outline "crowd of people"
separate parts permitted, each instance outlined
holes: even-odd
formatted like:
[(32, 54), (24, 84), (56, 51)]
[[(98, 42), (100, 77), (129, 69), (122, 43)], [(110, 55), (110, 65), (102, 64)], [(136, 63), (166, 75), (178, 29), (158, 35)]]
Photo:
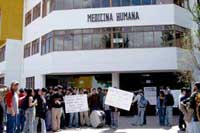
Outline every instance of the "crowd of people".
[[(0, 104), (0, 133), (2, 133), (4, 129), (3, 120), (5, 115), (3, 115), (3, 111), (7, 113), (6, 130), (7, 133), (21, 133), (19, 132), (28, 133), (46, 133), (47, 131), (51, 131), (56, 132), (62, 129), (71, 128), (77, 128), (85, 126), (89, 127), (91, 126), (90, 117), (90, 113), (97, 110), (103, 110), (105, 113), (105, 125), (115, 129), (118, 127), (120, 111), (118, 108), (109, 106), (105, 104), (106, 94), (107, 96), (108, 89), (96, 88), (98, 89), (93, 88), (91, 91), (86, 89), (72, 88), (66, 88), (60, 85), (53, 87), (38, 89), (19, 89), (19, 83), (15, 81), (11, 83), (11, 86), (7, 92), (4, 99), (0, 96), (0, 102), (5, 101), (6, 109)], [(196, 83), (191, 94), (188, 93), (192, 91), (185, 89), (181, 89), (181, 94), (179, 98), (179, 103), (180, 115), (179, 124), (180, 130), (186, 130), (190, 133), (200, 133), (200, 115), (199, 111), (200, 107), (200, 83)], [(167, 126), (171, 127), (172, 125), (174, 98), (169, 88), (164, 89), (160, 89), (156, 107), (157, 113), (159, 117), (159, 122), (161, 126)], [(65, 104), (64, 97), (70, 95), (81, 95), (85, 93), (88, 97), (88, 101), (89, 111), (82, 112), (68, 113), (65, 110)], [(137, 103), (137, 119), (135, 125), (143, 126), (146, 122), (146, 108), (149, 103), (147, 99), (146, 99), (142, 90), (141, 90), (134, 94), (133, 103)]]

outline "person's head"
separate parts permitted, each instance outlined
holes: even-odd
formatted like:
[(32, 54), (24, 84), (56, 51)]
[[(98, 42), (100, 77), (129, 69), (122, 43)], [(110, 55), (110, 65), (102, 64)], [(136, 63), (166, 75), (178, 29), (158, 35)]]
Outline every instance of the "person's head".
[(26, 92), (28, 97), (36, 95), (35, 94), (35, 93), (33, 89), (27, 89)]
[(20, 94), (23, 94), (25, 92), (23, 88), (22, 87), (19, 91)]
[(45, 96), (47, 94), (48, 90), (46, 88), (42, 88), (41, 91), (41, 95)]
[(109, 89), (104, 89), (105, 96), (107, 94), (108, 90)]
[(79, 94), (84, 94), (83, 89), (81, 87), (79, 90)]
[(165, 95), (164, 91), (160, 91), (159, 95), (160, 97), (164, 97)]
[(182, 88), (181, 90), (181, 94), (185, 96), (187, 91), (187, 89), (186, 88)]
[(59, 88), (55, 87), (54, 86), (53, 93), (58, 93), (58, 89)]
[(93, 87), (92, 92), (93, 95), (96, 94), (96, 88), (94, 88)]
[(194, 92), (200, 91), (200, 82), (197, 82), (194, 84), (193, 91)]
[(98, 87), (97, 91), (99, 92), (97, 93), (102, 93), (102, 88), (100, 87)]
[(18, 90), (19, 86), (19, 82), (17, 81), (13, 81), (11, 84), (11, 88), (10, 86), (11, 91), (16, 92)]

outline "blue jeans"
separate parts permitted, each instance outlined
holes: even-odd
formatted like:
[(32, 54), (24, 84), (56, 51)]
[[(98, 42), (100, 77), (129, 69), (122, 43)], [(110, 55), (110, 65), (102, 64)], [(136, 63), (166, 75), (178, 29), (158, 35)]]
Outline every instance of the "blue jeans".
[(20, 128), (21, 133), (23, 131), (25, 120), (25, 111), (21, 109), (20, 110), (18, 119), (19, 123), (17, 127), (18, 127), (19, 130)]
[(119, 112), (111, 112), (111, 128), (118, 128), (119, 118)]
[(160, 125), (163, 126), (165, 125), (165, 112), (166, 112), (164, 107), (162, 107), (158, 109), (159, 121)]
[(138, 107), (138, 111), (137, 120), (137, 125), (143, 125), (144, 124), (144, 120), (145, 108), (142, 108)]
[(5, 132), (10, 133), (17, 133), (16, 127), (17, 123), (17, 115), (13, 116), (11, 114), (7, 114), (7, 131)]
[(48, 110), (46, 116), (45, 123), (46, 121), (46, 128), (48, 131), (52, 129), (52, 114), (51, 110)]
[(165, 121), (165, 125), (168, 126), (172, 126), (172, 122), (173, 112), (173, 107), (171, 106), (167, 106), (166, 109), (166, 113), (165, 117), (166, 115)]
[(70, 113), (70, 119), (69, 124), (69, 128), (72, 128), (73, 124), (73, 120), (75, 123), (75, 127), (78, 128), (79, 126), (79, 114), (77, 113)]
[(110, 126), (111, 124), (111, 110), (105, 110), (105, 116), (106, 124)]

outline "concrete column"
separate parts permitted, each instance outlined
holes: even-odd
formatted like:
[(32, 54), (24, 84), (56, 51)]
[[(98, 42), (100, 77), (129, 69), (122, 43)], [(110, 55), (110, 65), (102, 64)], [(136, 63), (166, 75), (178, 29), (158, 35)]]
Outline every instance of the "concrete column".
[(36, 75), (35, 78), (35, 86), (36, 90), (37, 88), (42, 89), (40, 88), (46, 87), (46, 82), (45, 75)]
[(120, 87), (119, 84), (120, 86), (119, 81), (120, 83), (119, 78), (119, 73), (112, 73), (112, 87), (114, 87), (119, 88)]

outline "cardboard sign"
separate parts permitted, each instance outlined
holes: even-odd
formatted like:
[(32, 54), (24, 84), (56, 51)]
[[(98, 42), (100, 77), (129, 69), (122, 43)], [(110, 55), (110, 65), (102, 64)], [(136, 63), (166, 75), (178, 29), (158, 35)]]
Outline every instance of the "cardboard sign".
[(87, 111), (89, 110), (88, 105), (88, 100), (87, 95), (71, 95), (69, 96), (65, 96), (64, 99), (65, 103), (65, 107), (66, 113), (71, 113), (82, 112)]
[(133, 93), (132, 93), (118, 89), (114, 88), (109, 88), (108, 91), (105, 102), (105, 104), (111, 106), (125, 110), (129, 111), (132, 103), (133, 97)]
[(146, 99), (147, 99), (151, 106), (152, 105), (157, 105), (157, 88), (155, 87), (144, 87), (144, 95)]

